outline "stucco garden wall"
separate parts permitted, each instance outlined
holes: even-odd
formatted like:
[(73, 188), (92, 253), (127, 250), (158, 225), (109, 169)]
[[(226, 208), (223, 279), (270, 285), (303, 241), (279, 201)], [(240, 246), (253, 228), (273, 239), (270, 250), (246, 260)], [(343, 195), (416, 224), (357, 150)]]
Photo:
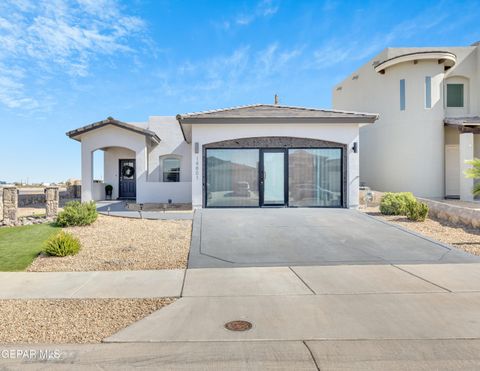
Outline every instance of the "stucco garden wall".
[(455, 224), (461, 224), (472, 227), (476, 228), (480, 228), (480, 210), (476, 209), (471, 209), (428, 199), (418, 198), (421, 201), (425, 203), (429, 206), (429, 215), (433, 218), (444, 220), (448, 221)]
[[(427, 204), (429, 208), (429, 215), (431, 218), (448, 221), (454, 224), (461, 224), (476, 228), (480, 228), (480, 209), (470, 209), (470, 208), (453, 205), (446, 202), (417, 197), (418, 200)], [(384, 194), (384, 192), (373, 191), (373, 200), (368, 203), (369, 207), (379, 206), (381, 199)], [(366, 190), (360, 190), (360, 203), (365, 206), (365, 198)]]

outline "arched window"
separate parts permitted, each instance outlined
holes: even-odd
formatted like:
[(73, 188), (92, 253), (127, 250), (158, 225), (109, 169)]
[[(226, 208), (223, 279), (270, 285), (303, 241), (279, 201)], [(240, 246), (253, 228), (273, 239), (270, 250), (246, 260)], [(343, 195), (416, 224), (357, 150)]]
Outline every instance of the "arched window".
[(167, 157), (163, 159), (162, 164), (162, 170), (163, 174), (162, 176), (163, 182), (180, 182), (180, 159), (175, 157)]

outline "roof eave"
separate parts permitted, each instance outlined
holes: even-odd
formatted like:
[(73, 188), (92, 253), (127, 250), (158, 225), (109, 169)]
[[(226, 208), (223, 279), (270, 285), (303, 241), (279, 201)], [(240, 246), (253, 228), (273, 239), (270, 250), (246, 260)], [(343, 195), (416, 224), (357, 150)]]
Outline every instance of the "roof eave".
[(446, 69), (453, 67), (456, 63), (456, 55), (448, 51), (437, 50), (435, 51), (419, 51), (408, 53), (403, 54), (387, 59), (375, 65), (374, 69), (376, 73), (384, 74), (387, 69), (396, 65), (402, 63), (421, 60), (438, 60), (438, 64), (444, 64)]
[(233, 124), (240, 123), (247, 124), (252, 123), (256, 124), (260, 123), (275, 124), (301, 123), (320, 124), (372, 124), (378, 119), (379, 115), (372, 115), (349, 117), (234, 117), (236, 118), (228, 117), (183, 117), (178, 114), (177, 119), (181, 125), (184, 124)]
[(125, 130), (129, 130), (138, 134), (143, 135), (150, 139), (154, 144), (160, 144), (161, 140), (156, 133), (150, 130), (138, 127), (138, 128), (133, 125), (109, 118), (109, 119), (97, 122), (66, 132), (66, 135), (72, 139), (79, 141), (82, 141), (78, 137), (88, 132), (102, 128), (108, 125), (112, 125)]

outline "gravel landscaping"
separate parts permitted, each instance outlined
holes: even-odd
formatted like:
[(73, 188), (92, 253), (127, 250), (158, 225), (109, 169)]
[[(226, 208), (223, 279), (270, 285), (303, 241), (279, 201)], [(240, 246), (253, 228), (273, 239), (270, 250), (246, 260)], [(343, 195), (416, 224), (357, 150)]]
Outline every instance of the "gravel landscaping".
[(98, 343), (103, 339), (117, 332), (121, 329), (141, 319), (152, 312), (172, 303), (176, 299), (166, 298), (159, 299), (90, 299), (82, 300), (76, 299), (4, 300), (0, 300), (0, 343), (6, 344), (17, 343)]
[(468, 227), (458, 224), (454, 224), (443, 220), (439, 220), (428, 218), (423, 222), (415, 222), (408, 219), (404, 216), (398, 216), (382, 215), (379, 211), (378, 207), (372, 207), (366, 208), (364, 207), (359, 210), (373, 216), (378, 217), (387, 221), (401, 226), (438, 241), (448, 244), (475, 255), (480, 255), (480, 230), (472, 227)]
[(58, 258), (54, 257), (40, 256), (36, 258), (27, 270), (32, 271), (71, 271), (118, 270), (141, 270), (186, 268), (191, 236), (191, 220), (152, 220), (124, 218), (99, 215), (98, 220), (89, 226), (79, 227), (71, 227), (63, 229), (79, 238), (82, 246), (78, 255)]

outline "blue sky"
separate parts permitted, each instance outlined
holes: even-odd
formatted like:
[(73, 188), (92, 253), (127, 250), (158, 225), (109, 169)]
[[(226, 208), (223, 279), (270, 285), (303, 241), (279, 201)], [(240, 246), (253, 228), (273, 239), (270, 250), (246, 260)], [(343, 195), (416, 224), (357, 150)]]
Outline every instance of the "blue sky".
[(274, 93), (279, 94), (281, 103), (327, 108), (331, 106), (331, 87), (384, 48), (390, 46), (445, 46), (468, 45), (480, 39), (480, 7), (478, 1), (339, 1), (261, 0), (257, 1), (71, 0), (1, 0), (0, 8), (0, 180), (58, 181), (80, 176), (80, 145), (64, 136), (66, 131), (112, 116), (125, 121), (145, 121), (149, 115), (173, 115), (179, 113), (253, 103), (272, 103)]

